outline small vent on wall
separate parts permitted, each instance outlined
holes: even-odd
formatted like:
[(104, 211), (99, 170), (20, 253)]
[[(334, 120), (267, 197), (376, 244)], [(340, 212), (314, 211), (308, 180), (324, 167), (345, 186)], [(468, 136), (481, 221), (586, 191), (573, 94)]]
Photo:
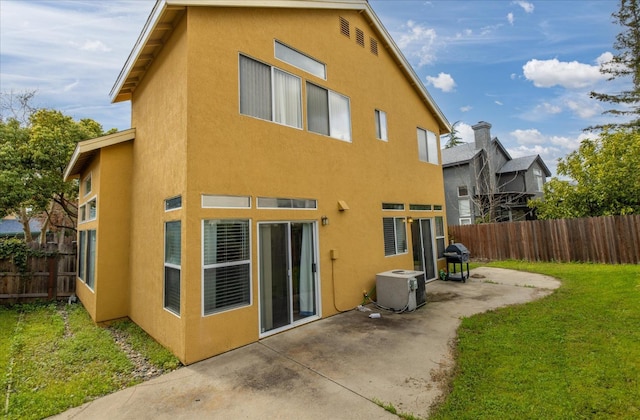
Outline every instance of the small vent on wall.
[(378, 54), (378, 44), (376, 40), (372, 38), (370, 38), (370, 49), (371, 53), (377, 56)]
[(349, 21), (342, 17), (340, 17), (340, 32), (344, 35), (350, 38), (350, 26)]
[(356, 40), (357, 44), (363, 47), (365, 46), (365, 38), (364, 33), (361, 29), (357, 28), (356, 29)]

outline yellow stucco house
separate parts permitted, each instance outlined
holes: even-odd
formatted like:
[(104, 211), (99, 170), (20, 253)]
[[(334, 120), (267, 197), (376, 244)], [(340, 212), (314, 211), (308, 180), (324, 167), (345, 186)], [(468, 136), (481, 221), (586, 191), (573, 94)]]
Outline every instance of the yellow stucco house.
[(96, 323), (127, 316), (187, 364), (254, 342), (263, 337), (356, 307), (375, 284), (376, 273), (400, 268), (424, 270), (426, 280), (437, 278), (446, 241), (445, 203), (439, 139), (451, 127), (366, 0), (158, 0), (111, 93), (113, 102), (131, 101), (132, 129), (79, 143), (64, 176), (80, 180), (77, 295)]

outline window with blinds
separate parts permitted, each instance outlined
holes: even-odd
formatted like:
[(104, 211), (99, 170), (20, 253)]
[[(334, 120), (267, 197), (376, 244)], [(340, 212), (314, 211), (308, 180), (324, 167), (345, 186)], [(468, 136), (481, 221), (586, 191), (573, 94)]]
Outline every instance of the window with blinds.
[(203, 314), (206, 315), (250, 304), (250, 273), (251, 269), (250, 252), (250, 220), (203, 220)]
[(165, 248), (164, 271), (164, 308), (180, 316), (180, 300), (181, 278), (181, 221), (171, 221), (165, 223)]
[(407, 253), (406, 219), (404, 217), (394, 218), (388, 217), (390, 218), (383, 218), (383, 226), (384, 246), (385, 256), (389, 256)]
[(301, 79), (293, 75), (242, 55), (240, 55), (239, 61), (240, 83), (240, 112), (243, 114), (297, 128), (302, 128), (302, 106)]
[(351, 142), (350, 109), (350, 103), (348, 98), (342, 95), (311, 83), (307, 82), (306, 86), (307, 94), (307, 118), (308, 130), (345, 141)]

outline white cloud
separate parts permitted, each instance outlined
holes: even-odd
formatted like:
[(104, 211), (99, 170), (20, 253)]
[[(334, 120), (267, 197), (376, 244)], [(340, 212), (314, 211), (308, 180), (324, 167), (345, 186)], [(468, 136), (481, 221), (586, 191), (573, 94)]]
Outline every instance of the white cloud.
[(514, 14), (511, 12), (507, 14), (507, 19), (511, 26), (512, 25), (513, 25), (515, 18), (514, 19)]
[(432, 63), (435, 59), (435, 56), (433, 52), (435, 48), (434, 46), (437, 36), (435, 29), (429, 28), (416, 23), (413, 21), (409, 21), (406, 23), (407, 31), (399, 36), (397, 44), (409, 56), (418, 58), (418, 65), (421, 66)]
[(562, 112), (562, 108), (560, 106), (546, 102), (543, 103), (536, 106), (535, 111), (536, 112), (544, 114), (558, 114)]
[(497, 100), (495, 101), (494, 102), (494, 103), (500, 106), (504, 105), (503, 104), (503, 103)]
[(562, 62), (556, 59), (546, 60), (542, 60), (532, 59), (523, 66), (523, 70), (525, 78), (533, 82), (535, 87), (552, 87), (558, 85), (570, 89), (578, 89), (588, 87), (605, 78), (599, 71), (599, 66), (593, 66), (575, 61), (569, 62)]
[(513, 1), (512, 4), (516, 4), (520, 6), (526, 13), (533, 13), (534, 9), (534, 5), (533, 4), (526, 1), (520, 0), (516, 1)]
[(474, 143), (475, 139), (474, 131), (471, 126), (463, 122), (456, 123), (456, 129), (461, 140), (466, 143)]
[(444, 92), (450, 92), (454, 90), (456, 84), (453, 78), (448, 74), (441, 72), (437, 77), (427, 76), (426, 77), (427, 84), (432, 85), (436, 88), (441, 90)]
[(99, 40), (87, 40), (80, 46), (80, 50), (87, 51), (110, 52), (112, 49)]
[(593, 101), (581, 100), (567, 100), (566, 105), (574, 114), (583, 119), (590, 119), (596, 115), (601, 114), (603, 110), (601, 106), (597, 103)]
[(461, 113), (462, 112), (466, 112), (470, 111), (473, 107), (469, 105), (465, 106), (464, 106), (460, 108)]

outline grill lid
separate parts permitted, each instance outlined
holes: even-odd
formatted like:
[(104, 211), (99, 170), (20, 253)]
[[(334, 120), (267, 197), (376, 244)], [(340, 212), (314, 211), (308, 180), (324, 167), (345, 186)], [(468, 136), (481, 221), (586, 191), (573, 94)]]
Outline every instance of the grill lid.
[(453, 243), (448, 246), (445, 251), (445, 255), (446, 254), (469, 255), (470, 253), (468, 249), (461, 243)]

